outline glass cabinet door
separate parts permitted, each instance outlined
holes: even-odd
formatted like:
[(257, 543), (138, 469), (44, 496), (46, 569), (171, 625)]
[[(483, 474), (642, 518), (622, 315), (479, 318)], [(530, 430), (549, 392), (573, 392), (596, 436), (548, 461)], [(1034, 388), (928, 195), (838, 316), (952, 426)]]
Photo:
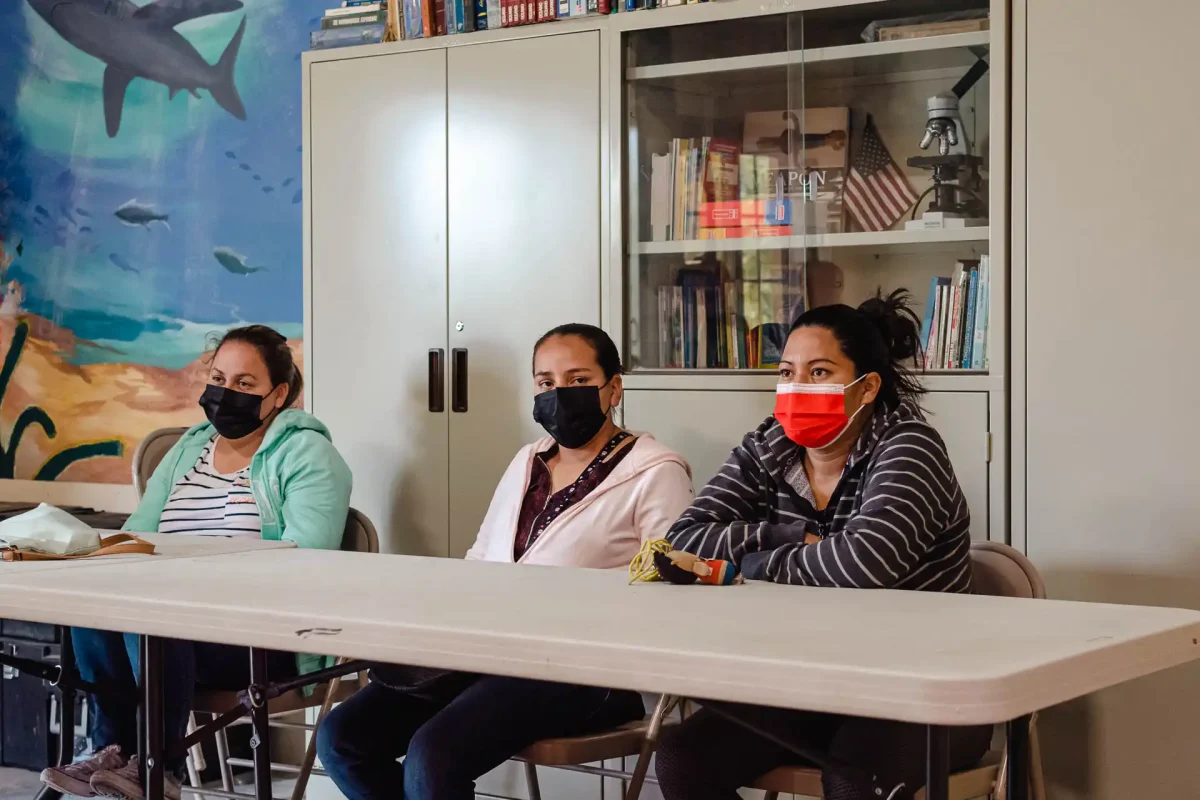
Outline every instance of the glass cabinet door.
[(804, 303), (804, 248), (793, 246), (802, 239), (803, 228), (786, 196), (789, 181), (802, 174), (801, 108), (796, 104), (803, 67), (793, 62), (802, 23), (796, 15), (782, 14), (688, 26), (637, 31), (626, 36), (626, 260), (627, 360), (633, 370), (761, 369), (776, 365), (790, 318)]
[(924, 366), (931, 371), (987, 370), (989, 126), (987, 0), (892, 1), (625, 33), (625, 309), (627, 362), (633, 371), (774, 369), (792, 320), (807, 308), (832, 303), (858, 304), (875, 293), (906, 289), (923, 326)]

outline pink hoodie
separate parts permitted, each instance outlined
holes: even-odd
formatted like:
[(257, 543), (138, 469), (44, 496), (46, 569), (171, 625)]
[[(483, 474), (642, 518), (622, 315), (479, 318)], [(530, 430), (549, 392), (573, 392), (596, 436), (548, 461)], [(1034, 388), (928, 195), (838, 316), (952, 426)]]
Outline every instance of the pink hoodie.
[[(610, 475), (586, 497), (549, 524), (532, 546), (528, 548), (518, 563), (605, 569), (626, 567), (645, 541), (662, 537), (692, 501), (694, 493), (688, 464), (683, 458), (648, 435), (642, 433)], [(475, 542), (465, 558), (512, 563), (517, 522), (530, 477), (534, 456), (552, 445), (552, 439), (546, 438), (521, 449), (501, 478)]]

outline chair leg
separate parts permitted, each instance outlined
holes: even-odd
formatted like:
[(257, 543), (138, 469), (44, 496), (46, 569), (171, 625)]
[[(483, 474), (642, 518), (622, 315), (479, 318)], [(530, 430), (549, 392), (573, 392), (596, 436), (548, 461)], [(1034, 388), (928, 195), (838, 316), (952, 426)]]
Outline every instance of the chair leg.
[(540, 787), (538, 780), (536, 765), (528, 762), (523, 763), (528, 790), (529, 800), (541, 800)]
[(1031, 717), (1030, 728), (1030, 768), (1032, 789), (1031, 793), (1033, 800), (1046, 800), (1046, 794), (1041, 751), (1037, 725), (1037, 713)]
[[(222, 728), (216, 732), (215, 737), (223, 791), (228, 792), (234, 792), (233, 772), (229, 762), (230, 755), (226, 729)], [(214, 720), (217, 715), (213, 714)]]
[[(1037, 713), (1031, 715), (1029, 726), (1030, 768), (1030, 794), (1033, 800), (1046, 800), (1045, 784), (1040, 746), (1037, 729)], [(1007, 776), (1007, 765), (1009, 754), (1006, 746), (999, 767), (999, 771), (995, 787), (992, 796), (992, 800), (1007, 800), (1008, 795)]]
[[(189, 749), (188, 756), (189, 769), (194, 768), (197, 773), (201, 772), (207, 767), (206, 762), (204, 757), (202, 744), (198, 743)], [(198, 727), (196, 720), (195, 713), (190, 713), (188, 719), (186, 733), (190, 736)], [(199, 787), (198, 782), (192, 785)]]
[[(199, 788), (201, 787), (200, 773), (194, 753), (194, 748), (186, 755), (186, 764), (188, 775), (189, 783), (192, 787)], [(196, 795), (203, 800), (204, 795)]]
[[(329, 713), (340, 678), (325, 684), (325, 695), (319, 710), (313, 732), (310, 734), (305, 753), (291, 796), (291, 800), (300, 800), (304, 797), (316, 754), (316, 733), (325, 717)], [(347, 658), (338, 658), (336, 664), (340, 666), (346, 662)]]
[(676, 697), (664, 694), (660, 696), (652, 713), (649, 727), (642, 743), (635, 767), (626, 791), (625, 800), (638, 800), (649, 766), (650, 760), (656, 748), (663, 720), (680, 700)]

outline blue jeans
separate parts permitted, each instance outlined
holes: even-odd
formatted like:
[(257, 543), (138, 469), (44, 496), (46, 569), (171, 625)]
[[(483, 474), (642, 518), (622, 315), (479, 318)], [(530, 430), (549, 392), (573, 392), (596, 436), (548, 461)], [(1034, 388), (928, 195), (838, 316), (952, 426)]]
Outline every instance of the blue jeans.
[[(117, 693), (92, 696), (90, 733), (96, 749), (117, 744), (127, 756), (137, 752), (137, 681), (139, 677), (138, 637), (134, 635), (72, 627), (71, 632), (77, 670), (83, 680), (116, 689)], [(163, 700), (165, 743), (169, 749), (184, 737), (197, 685), (212, 689), (243, 690), (250, 684), (249, 656), (247, 648), (163, 639)], [(292, 678), (296, 672), (294, 655), (271, 652), (269, 656), (268, 674), (275, 679)], [(167, 768), (179, 775), (184, 768), (185, 757), (168, 762)]]
[(322, 765), (348, 800), (376, 800), (396, 798), (402, 790), (404, 800), (474, 800), (474, 781), (540, 739), (584, 734), (603, 730), (644, 717), (641, 697), (635, 693), (510, 678), (482, 677), (448, 703), (425, 700), (372, 682), (326, 716), (317, 734), (317, 749)]

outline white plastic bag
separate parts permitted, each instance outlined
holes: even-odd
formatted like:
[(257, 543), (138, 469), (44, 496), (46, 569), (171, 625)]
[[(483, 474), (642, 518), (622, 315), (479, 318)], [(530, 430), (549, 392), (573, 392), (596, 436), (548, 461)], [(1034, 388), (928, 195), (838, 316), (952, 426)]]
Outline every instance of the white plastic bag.
[(56, 507), (43, 503), (33, 510), (0, 522), (0, 548), (14, 548), (18, 550), (59, 556), (86, 555), (99, 549), (101, 545), (99, 533), (70, 514)]

